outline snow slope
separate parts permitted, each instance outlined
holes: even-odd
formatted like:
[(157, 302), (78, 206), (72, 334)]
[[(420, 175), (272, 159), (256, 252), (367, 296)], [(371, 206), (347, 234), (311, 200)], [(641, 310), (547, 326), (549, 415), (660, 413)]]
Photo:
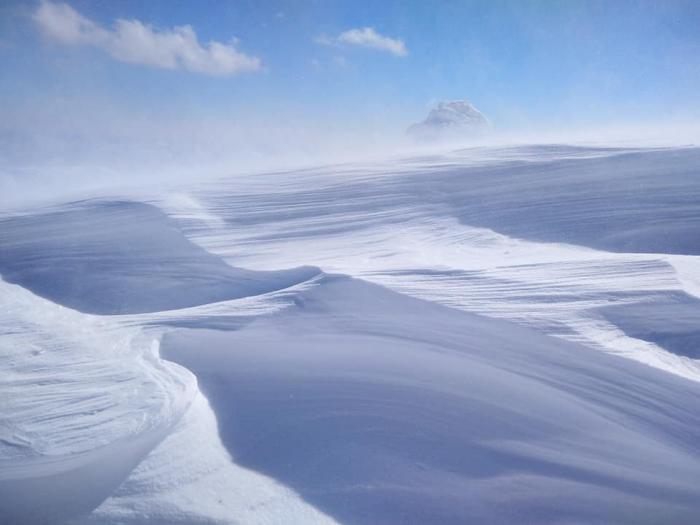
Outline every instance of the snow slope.
[[(187, 240), (160, 211), (147, 204), (129, 201), (96, 201), (72, 203), (57, 210), (48, 210), (43, 213), (7, 218), (0, 222), (0, 240), (4, 248), (0, 257), (0, 271), (6, 281), (19, 284), (37, 294), (80, 311), (99, 314), (138, 313), (180, 308), (262, 293), (286, 287), (311, 277), (320, 271), (314, 268), (302, 268), (273, 274), (233, 268)], [(100, 294), (93, 293), (98, 287)]]
[(37, 297), (16, 285), (0, 282), (0, 311), (2, 315), (0, 351), (2, 409), (0, 423), (0, 512), (4, 523), (56, 522), (81, 512), (88, 512), (113, 492), (129, 473), (168, 432), (187, 408), (196, 391), (196, 380), (188, 371), (158, 358), (156, 341), (141, 334), (139, 329), (120, 328), (104, 319), (84, 315)]
[(695, 523), (700, 510), (695, 480), (700, 479), (698, 400), (700, 185), (698, 148), (526, 147), (473, 149), (366, 165), (354, 164), (246, 176), (164, 189), (159, 193), (109, 196), (0, 215), (0, 397), (0, 518), (7, 523), (405, 523), (484, 521), (498, 523)]
[[(600, 310), (612, 305), (687, 303), (699, 295), (700, 260), (694, 255), (700, 248), (700, 150), (696, 148), (636, 149), (560, 146), (530, 146), (507, 149), (472, 149), (441, 156), (418, 158), (366, 166), (349, 165), (267, 175), (233, 182), (222, 181), (159, 200), (191, 239), (237, 266), (268, 270), (313, 263), (328, 272), (344, 273), (388, 286), (398, 291), (466, 310), (508, 319), (551, 334), (624, 355), (690, 378), (698, 378), (698, 363), (647, 340), (630, 337)], [(600, 239), (619, 239), (619, 252), (601, 251)], [(518, 233), (515, 238), (502, 233)]]
[(700, 457), (700, 416), (694, 408), (700, 400), (700, 385), (621, 358), (553, 339), (501, 321), (491, 320), (392, 293), (380, 287), (345, 278), (329, 277), (298, 297), (294, 307), (236, 331), (180, 330), (164, 338), (164, 355), (194, 371), (221, 424), (221, 437), (239, 464), (270, 475), (296, 490), (309, 502), (344, 523), (535, 523), (692, 523), (698, 516)]

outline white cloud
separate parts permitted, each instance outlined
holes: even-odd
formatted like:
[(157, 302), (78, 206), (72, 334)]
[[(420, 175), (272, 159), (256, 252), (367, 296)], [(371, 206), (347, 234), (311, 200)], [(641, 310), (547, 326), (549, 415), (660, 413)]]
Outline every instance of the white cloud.
[(408, 51), (405, 44), (402, 40), (389, 37), (379, 34), (375, 29), (369, 27), (346, 30), (335, 38), (330, 38), (324, 35), (317, 37), (316, 42), (323, 45), (344, 44), (358, 46), (388, 52), (396, 56), (402, 57), (407, 55)]
[(44, 33), (60, 43), (71, 45), (90, 45), (103, 50), (115, 59), (119, 61), (168, 69), (182, 69), (203, 74), (221, 76), (262, 69), (259, 58), (249, 56), (235, 49), (234, 42), (228, 44), (212, 41), (205, 45), (200, 44), (193, 28), (188, 25), (180, 26), (167, 30), (158, 30), (137, 20), (118, 19), (112, 29), (106, 29), (88, 19), (64, 3), (55, 3), (44, 0), (33, 15), (35, 21)]

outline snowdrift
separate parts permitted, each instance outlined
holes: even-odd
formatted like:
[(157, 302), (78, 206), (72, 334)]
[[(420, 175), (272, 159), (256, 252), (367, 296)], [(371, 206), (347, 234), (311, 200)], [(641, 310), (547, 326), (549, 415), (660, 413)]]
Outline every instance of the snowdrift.
[(286, 287), (313, 277), (320, 270), (310, 267), (278, 272), (258, 272), (234, 268), (187, 240), (157, 208), (144, 203), (125, 201), (98, 201), (78, 202), (55, 211), (7, 218), (0, 223), (0, 241), (3, 247), (0, 257), (0, 273), (5, 281), (18, 284), (43, 297), (83, 312), (99, 314), (118, 314), (150, 312), (175, 309), (259, 294)]
[(700, 400), (700, 385), (631, 361), (551, 338), (503, 321), (490, 320), (396, 294), (375, 285), (340, 277), (327, 277), (311, 290), (298, 296), (294, 307), (237, 331), (180, 331), (166, 336), (163, 355), (194, 371), (219, 420), (221, 438), (239, 464), (271, 476), (294, 488), (303, 498), (343, 523), (499, 523), (534, 522), (691, 523), (698, 516), (700, 417), (693, 408)]
[(551, 145), (476, 149), (363, 165), (356, 164), (252, 175), (163, 189), (157, 194), (113, 195), (0, 215), (0, 521), (4, 523), (170, 523), (592, 523), (695, 523), (700, 512), (698, 323), (700, 319), (700, 185), (698, 148), (637, 149)]

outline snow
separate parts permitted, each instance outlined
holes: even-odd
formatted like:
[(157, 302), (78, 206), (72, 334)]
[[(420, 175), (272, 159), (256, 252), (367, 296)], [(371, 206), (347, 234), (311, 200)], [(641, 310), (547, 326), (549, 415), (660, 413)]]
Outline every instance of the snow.
[(475, 522), (592, 523), (693, 523), (698, 513), (700, 367), (698, 363), (700, 186), (698, 148), (634, 148), (550, 145), (470, 149), (407, 159), (251, 175), (164, 188), (157, 192), (106, 196), (0, 215), (0, 521), (10, 523), (454, 523)]
[(299, 498), (295, 493), (269, 478), (236, 464), (218, 438), (218, 425), (214, 414), (204, 396), (198, 394), (187, 412), (176, 428), (138, 466), (112, 496), (87, 517), (78, 518), (75, 522), (86, 525), (120, 523), (156, 523), (160, 524), (191, 523), (297, 523), (326, 525), (337, 523)]
[[(28, 216), (11, 217), (3, 220), (0, 239), (4, 247), (0, 260), (0, 268), (5, 281), (22, 285), (36, 294), (80, 311), (101, 314), (139, 313), (181, 308), (263, 293), (276, 289), (285, 288), (312, 277), (321, 270), (308, 267), (273, 274), (233, 268), (187, 240), (160, 211), (144, 203), (96, 200), (71, 204), (62, 208)], [(90, 293), (99, 286), (100, 294)]]
[(157, 357), (157, 341), (135, 329), (121, 328), (104, 319), (84, 315), (34, 296), (19, 286), (0, 282), (0, 310), (2, 317), (0, 345), (2, 416), (0, 423), (0, 506), (4, 522), (14, 523), (53, 522), (90, 510), (114, 491), (130, 472), (167, 433), (186, 410), (196, 391), (196, 379), (187, 370)]
[(300, 295), (294, 307), (235, 331), (180, 330), (164, 339), (164, 355), (195, 372), (221, 423), (220, 437), (240, 464), (274, 477), (297, 490), (306, 500), (345, 523), (389, 522), (445, 523), (517, 521), (518, 515), (549, 523), (566, 521), (636, 523), (642, 515), (651, 523), (666, 520), (689, 523), (697, 513), (697, 475), (700, 463), (696, 456), (700, 419), (692, 407), (700, 400), (698, 385), (633, 362), (536, 334), (532, 331), (395, 294), (380, 287), (342, 277), (327, 277), (313, 289)]
[(408, 134), (419, 140), (434, 140), (452, 138), (467, 138), (480, 136), (490, 129), (490, 121), (467, 100), (440, 101), (429, 113), (424, 121), (411, 125), (407, 130)]

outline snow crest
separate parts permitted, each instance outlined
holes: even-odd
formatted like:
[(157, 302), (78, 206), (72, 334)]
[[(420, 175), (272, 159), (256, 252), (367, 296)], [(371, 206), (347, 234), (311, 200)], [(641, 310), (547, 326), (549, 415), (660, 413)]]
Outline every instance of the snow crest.
[(0, 513), (3, 523), (296, 523), (517, 522), (692, 523), (698, 513), (700, 423), (695, 408), (700, 400), (698, 258), (700, 254), (700, 150), (692, 148), (645, 149), (553, 145), (472, 149), (389, 162), (250, 175), (163, 190), (160, 194), (96, 199), (1, 215), (0, 224)]

